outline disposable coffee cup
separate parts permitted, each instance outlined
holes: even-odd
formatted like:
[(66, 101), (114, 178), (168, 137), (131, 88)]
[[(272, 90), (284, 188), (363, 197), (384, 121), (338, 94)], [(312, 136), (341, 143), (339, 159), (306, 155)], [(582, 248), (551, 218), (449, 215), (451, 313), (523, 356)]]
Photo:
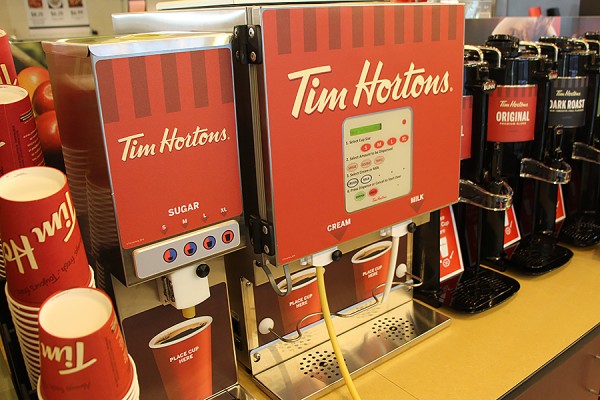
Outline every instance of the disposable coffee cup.
[(149, 342), (149, 346), (154, 356), (167, 396), (169, 400), (194, 400), (207, 398), (213, 394), (212, 385), (212, 350), (211, 327), (213, 319), (209, 316), (202, 316), (184, 321), (162, 331), (152, 338)]
[(388, 240), (378, 242), (370, 245), (356, 252), (352, 258), (353, 270), (357, 301), (360, 302), (373, 296), (373, 290), (386, 281), (390, 261), (392, 242)]
[(133, 369), (110, 298), (102, 291), (92, 288), (75, 288), (56, 293), (46, 300), (40, 308), (39, 319), (40, 356), (42, 377), (42, 391), (46, 400), (91, 400), (122, 399), (129, 390), (133, 376)]
[(0, 84), (15, 85), (17, 81), (17, 75), (13, 57), (11, 51), (7, 33), (3, 30), (0, 30)]
[(0, 176), (14, 170), (27, 167), (44, 165), (44, 158), (32, 108), (31, 101), (27, 90), (18, 86), (0, 84)]
[(37, 307), (49, 296), (57, 291), (77, 287), (86, 287), (89, 282), (89, 267), (73, 204), (70, 195), (65, 175), (59, 170), (47, 167), (30, 167), (9, 172), (0, 178), (0, 229), (2, 236), (8, 288), (12, 298), (22, 304)]
[[(308, 268), (291, 275), (292, 288), (289, 294), (282, 297), (278, 297), (279, 307), (282, 316), (283, 328), (285, 333), (291, 332), (295, 330), (300, 320), (310, 314), (321, 312), (321, 307), (315, 268)], [(322, 317), (319, 314), (305, 319), (300, 326), (301, 328), (317, 321)], [(287, 281), (285, 278), (277, 284), (279, 289), (284, 292), (288, 291), (287, 285)]]

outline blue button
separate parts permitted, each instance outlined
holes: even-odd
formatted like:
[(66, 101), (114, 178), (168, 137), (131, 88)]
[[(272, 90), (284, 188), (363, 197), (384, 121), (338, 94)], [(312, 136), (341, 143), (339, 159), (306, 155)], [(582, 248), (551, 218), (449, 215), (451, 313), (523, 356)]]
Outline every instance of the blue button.
[(188, 242), (184, 247), (184, 252), (187, 256), (191, 256), (196, 253), (197, 249), (197, 244), (193, 242)]
[(208, 236), (204, 239), (203, 243), (203, 247), (207, 250), (208, 250), (212, 249), (216, 244), (216, 239), (212, 236)]
[(165, 262), (170, 263), (174, 261), (177, 257), (177, 253), (175, 249), (171, 248), (168, 248), (163, 254), (163, 258)]

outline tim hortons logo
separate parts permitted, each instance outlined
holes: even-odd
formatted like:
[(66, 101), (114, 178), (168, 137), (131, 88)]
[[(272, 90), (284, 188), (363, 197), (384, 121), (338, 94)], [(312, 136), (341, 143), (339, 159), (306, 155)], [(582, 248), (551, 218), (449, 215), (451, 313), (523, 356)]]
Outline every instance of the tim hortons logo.
[(13, 82), (11, 82), (8, 70), (6, 66), (6, 64), (0, 64), (0, 84), (10, 84), (15, 85), (17, 82), (16, 78)]
[[(65, 192), (65, 200), (59, 206), (57, 210), (51, 214), (47, 220), (41, 222), (41, 226), (31, 228), (29, 232), (37, 243), (45, 243), (48, 238), (57, 235), (59, 231), (65, 233), (62, 239), (65, 243), (69, 241), (74, 231), (76, 224), (76, 215), (69, 192)], [(38, 266), (34, 253), (35, 249), (31, 243), (29, 235), (19, 235), (19, 240), (10, 239), (2, 243), (2, 247), (5, 258), (7, 262), (16, 262), (18, 270), (21, 274), (25, 273), (24, 261), (28, 262), (30, 269), (37, 270)]]
[(84, 348), (85, 346), (83, 342), (76, 342), (74, 347), (69, 345), (61, 347), (47, 345), (42, 342), (40, 342), (41, 357), (55, 362), (64, 364), (65, 368), (57, 371), (61, 375), (66, 375), (82, 371), (97, 362), (97, 358), (92, 358), (85, 362)]
[[(453, 90), (449, 85), (449, 72), (445, 71), (442, 76), (427, 74), (425, 68), (416, 68), (413, 62), (405, 73), (397, 73), (389, 79), (381, 76), (385, 65), (380, 60), (372, 70), (370, 61), (364, 60), (362, 71), (354, 88), (352, 104), (357, 109), (363, 101), (368, 107), (375, 101), (382, 104), (390, 100), (395, 101), (402, 99), (417, 98), (423, 95), (446, 93)], [(329, 88), (321, 87), (321, 79), (325, 74), (332, 73), (332, 66), (326, 65), (298, 71), (288, 74), (288, 80), (293, 81), (299, 81), (298, 87), (291, 113), (293, 117), (298, 118), (301, 111), (308, 115), (316, 111), (322, 113), (326, 109), (333, 110), (337, 109), (342, 110), (346, 109), (349, 95), (349, 88)]]
[(162, 140), (158, 143), (142, 143), (142, 139), (145, 137), (145, 133), (139, 133), (118, 139), (118, 143), (123, 144), (123, 148), (120, 159), (124, 162), (145, 157), (150, 157), (165, 153), (171, 153), (184, 150), (190, 148), (201, 147), (213, 143), (217, 143), (225, 141), (229, 139), (226, 129), (214, 131), (210, 131), (206, 128), (200, 128), (198, 125), (195, 130), (184, 135), (179, 135), (178, 127), (171, 130), (165, 127)]

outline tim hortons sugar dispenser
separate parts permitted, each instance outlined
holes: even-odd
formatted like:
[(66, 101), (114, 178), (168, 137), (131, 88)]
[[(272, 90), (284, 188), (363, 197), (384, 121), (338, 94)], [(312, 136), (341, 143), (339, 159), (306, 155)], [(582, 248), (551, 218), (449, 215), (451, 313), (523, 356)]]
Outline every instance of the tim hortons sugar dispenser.
[[(411, 270), (412, 230), (427, 220), (429, 213), (458, 200), (460, 120), (462, 83), (462, 6), (433, 4), (378, 4), (358, 3), (339, 5), (281, 5), (245, 7), (246, 23), (230, 24), (225, 14), (236, 12), (236, 7), (218, 10), (226, 32), (234, 32), (235, 71), (245, 212), (248, 223), (248, 248), (226, 256), (235, 343), (239, 361), (248, 368), (259, 385), (273, 398), (302, 399), (323, 393), (347, 380), (344, 364), (350, 374), (373, 366), (387, 355), (398, 353), (449, 324), (447, 318), (412, 301), (412, 287), (420, 284), (419, 273)], [(166, 29), (176, 29), (176, 18), (193, 14), (200, 31), (204, 16), (218, 11), (200, 9), (151, 13), (140, 16), (119, 15), (112, 19), (121, 32), (152, 26), (151, 21)], [(430, 110), (439, 110), (438, 118), (431, 118)], [(345, 361), (340, 363), (340, 349)]]
[[(500, 62), (490, 69), (490, 75), (499, 85), (490, 100), (488, 110), (489, 119), (486, 158), (493, 171), (506, 179), (515, 192), (512, 211), (505, 214), (484, 212), (484, 224), (482, 254), (485, 263), (501, 270), (512, 267), (526, 274), (541, 274), (564, 265), (572, 256), (570, 250), (557, 245), (554, 237), (540, 229), (535, 220), (545, 212), (553, 216), (556, 208), (556, 185), (568, 182), (570, 175), (570, 167), (560, 161), (560, 153), (548, 152), (560, 137), (561, 129), (548, 130), (546, 124), (549, 97), (546, 84), (554, 76), (546, 70), (546, 59), (541, 56), (538, 47), (534, 45), (535, 52), (521, 51), (519, 39), (508, 35), (493, 35), (487, 40), (486, 57), (496, 60), (500, 57)], [(547, 202), (546, 206), (536, 209), (538, 202)], [(543, 164), (550, 161), (551, 165)]]
[(77, 211), (88, 220), (90, 241), (88, 245), (99, 285), (111, 295), (116, 305), (129, 351), (136, 363), (142, 399), (195, 399), (239, 391), (224, 266), (221, 255), (243, 247), (243, 220), (231, 43), (231, 33), (157, 33), (153, 34), (66, 40), (43, 43), (49, 66), (69, 181)]
[[(560, 37), (541, 37), (540, 42), (554, 44), (558, 49), (558, 55), (555, 59), (555, 67), (559, 76), (552, 87), (549, 124), (559, 124), (565, 127), (561, 148), (567, 162), (571, 164), (573, 169), (571, 182), (564, 187), (564, 197), (567, 216), (560, 231), (559, 240), (577, 247), (588, 247), (600, 242), (600, 228), (596, 216), (597, 203), (598, 199), (593, 177), (595, 166), (594, 154), (597, 156), (593, 146), (594, 113), (598, 111), (594, 106), (597, 102), (597, 89), (598, 69), (596, 65), (595, 52), (590, 51), (585, 41)], [(592, 152), (591, 157), (586, 156), (586, 152)], [(588, 184), (593, 188), (588, 190)]]
[[(520, 285), (516, 280), (487, 268), (481, 267), (480, 251), (482, 236), (482, 210), (502, 211), (510, 207), (512, 202), (512, 190), (506, 183), (501, 194), (494, 194), (485, 189), (489, 186), (495, 187), (502, 183), (493, 180), (483, 163), (486, 140), (489, 96), (496, 88), (496, 83), (489, 78), (488, 62), (483, 61), (483, 52), (475, 46), (465, 46), (463, 102), (463, 118), (461, 140), (461, 166), (460, 199), (458, 203), (442, 211), (441, 220), (439, 211), (431, 213), (430, 224), (418, 227), (415, 235), (413, 265), (424, 264), (425, 273), (423, 285), (416, 290), (415, 296), (431, 305), (438, 307), (443, 305), (465, 313), (478, 313), (494, 307), (509, 298), (519, 290)], [(431, 221), (438, 220), (438, 226)]]

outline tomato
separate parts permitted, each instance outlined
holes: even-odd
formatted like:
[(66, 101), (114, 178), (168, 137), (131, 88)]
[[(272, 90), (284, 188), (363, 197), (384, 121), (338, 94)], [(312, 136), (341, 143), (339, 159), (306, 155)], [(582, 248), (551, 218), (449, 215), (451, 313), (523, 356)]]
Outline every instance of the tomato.
[(62, 151), (56, 115), (56, 113), (53, 109), (52, 111), (48, 111), (40, 115), (36, 119), (36, 123), (39, 137), (44, 155), (55, 154), (60, 154)]
[(36, 115), (40, 115), (45, 112), (50, 111), (55, 109), (54, 104), (53, 95), (51, 85), (49, 79), (39, 85), (35, 91), (33, 95), (32, 102), (33, 109)]
[(49, 74), (48, 70), (42, 67), (35, 66), (31, 66), (24, 69), (18, 73), (17, 77), (19, 86), (25, 88), (28, 92), (31, 99), (35, 91), (38, 86), (42, 83), (49, 80)]

